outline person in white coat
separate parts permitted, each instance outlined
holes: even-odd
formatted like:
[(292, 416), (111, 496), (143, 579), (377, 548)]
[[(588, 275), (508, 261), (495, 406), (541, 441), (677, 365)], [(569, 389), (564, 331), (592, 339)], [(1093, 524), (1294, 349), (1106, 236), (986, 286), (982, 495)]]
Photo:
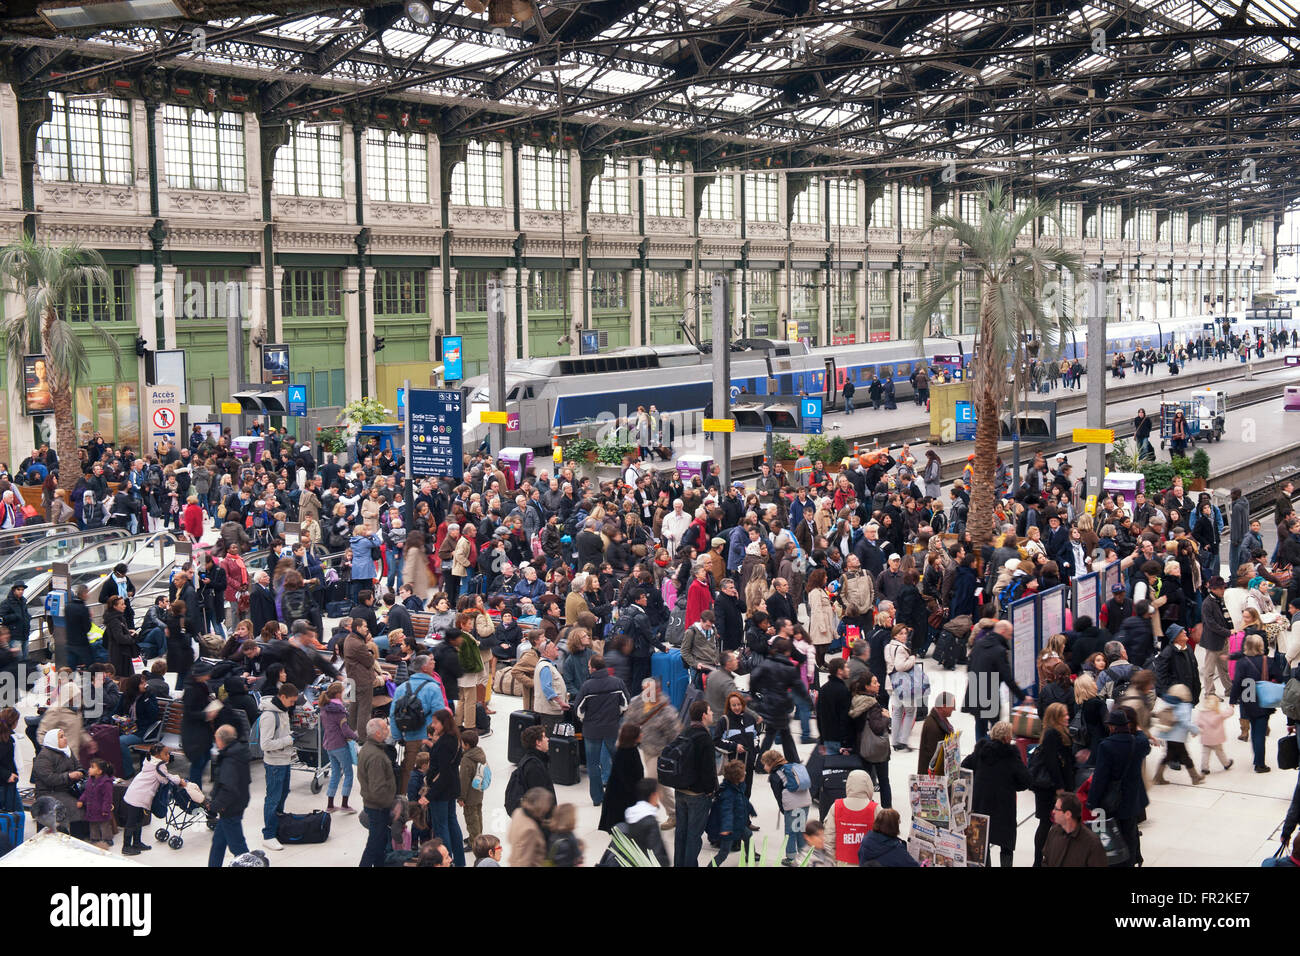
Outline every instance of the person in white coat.
[(673, 510), (662, 519), (660, 532), (670, 555), (675, 555), (685, 534), (692, 522), (691, 516), (684, 511), (684, 502), (680, 499), (675, 499), (672, 504)]

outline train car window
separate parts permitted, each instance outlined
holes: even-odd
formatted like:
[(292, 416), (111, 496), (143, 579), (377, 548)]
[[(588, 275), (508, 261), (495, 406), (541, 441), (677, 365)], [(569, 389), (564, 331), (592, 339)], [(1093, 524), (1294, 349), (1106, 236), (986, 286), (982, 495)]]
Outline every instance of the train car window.
[(862, 380), (869, 382), (875, 378), (875, 367), (865, 367), (860, 370)]
[(507, 401), (516, 400), (518, 397), (519, 391), (519, 387), (517, 386), (509, 391), (507, 397)]
[(912, 367), (910, 363), (901, 363), (896, 368), (895, 376), (899, 378), (905, 378), (910, 376), (912, 371)]
[(533, 399), (535, 396), (533, 386), (529, 385), (529, 386), (524, 387), (520, 397), (522, 399)]
[(887, 380), (893, 378), (895, 374), (894, 367), (887, 365), (882, 365), (880, 368), (880, 374), (882, 378)]

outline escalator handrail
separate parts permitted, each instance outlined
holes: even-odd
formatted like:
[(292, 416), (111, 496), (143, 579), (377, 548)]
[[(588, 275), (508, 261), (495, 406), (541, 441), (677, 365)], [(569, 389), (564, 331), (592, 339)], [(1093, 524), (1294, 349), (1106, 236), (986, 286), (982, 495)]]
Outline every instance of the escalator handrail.
[[(118, 540), (130, 536), (125, 530), (114, 526), (104, 526), (88, 529), (78, 529), (73, 525), (66, 525), (71, 530), (66, 534), (48, 534), (27, 544), (0, 562), (0, 578), (4, 577), (32, 553), (47, 545), (51, 538), (69, 538), (76, 536), (102, 535), (102, 540)], [(58, 525), (49, 525), (50, 528), (63, 527)], [(77, 553), (75, 550), (68, 553)]]

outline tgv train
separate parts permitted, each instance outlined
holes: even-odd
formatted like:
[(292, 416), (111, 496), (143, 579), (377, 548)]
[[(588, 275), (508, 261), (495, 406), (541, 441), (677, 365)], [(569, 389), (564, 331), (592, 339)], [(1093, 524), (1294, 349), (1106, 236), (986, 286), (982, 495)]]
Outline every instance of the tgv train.
[[(624, 347), (595, 355), (547, 357), (512, 361), (507, 364), (505, 409), (511, 418), (506, 445), (545, 449), (556, 433), (569, 433), (588, 422), (632, 416), (640, 404), (663, 412), (700, 412), (710, 404), (713, 384), (711, 355), (689, 345)], [(926, 339), (922, 349), (910, 340), (811, 348), (800, 342), (751, 339), (735, 342), (731, 360), (730, 394), (824, 395), (826, 408), (842, 406), (842, 390), (846, 379), (865, 389), (874, 378), (894, 380), (897, 398), (911, 397), (910, 376), (918, 364), (932, 366), (936, 355), (960, 356), (968, 363), (974, 342), (971, 335)], [(1107, 328), (1106, 361), (1115, 353), (1183, 343), (1208, 331), (1213, 315), (1150, 321), (1114, 323)], [(467, 448), (477, 447), (488, 432), (478, 413), (501, 405), (489, 401), (487, 376), (476, 376), (462, 383), (466, 416), (464, 440)], [(1061, 357), (1086, 359), (1085, 330), (1079, 329), (1060, 349)], [(1232, 328), (1243, 331), (1246, 323), (1238, 317)]]

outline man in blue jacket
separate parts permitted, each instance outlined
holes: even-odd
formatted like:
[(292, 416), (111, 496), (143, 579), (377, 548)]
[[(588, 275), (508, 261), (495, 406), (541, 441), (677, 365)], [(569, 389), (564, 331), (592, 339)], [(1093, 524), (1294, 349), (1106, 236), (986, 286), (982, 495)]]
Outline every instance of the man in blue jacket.
[[(389, 725), (393, 741), (403, 741), (404, 753), (402, 767), (402, 780), (408, 780), (419, 750), (419, 743), (425, 738), (429, 723), (434, 713), (448, 707), (443, 687), (435, 675), (435, 664), (432, 656), (421, 654), (412, 659), (410, 667), (411, 676), (399, 689), (390, 709)], [(425, 716), (421, 725), (404, 731), (398, 728), (397, 719), (400, 701), (412, 694), (416, 695)]]

